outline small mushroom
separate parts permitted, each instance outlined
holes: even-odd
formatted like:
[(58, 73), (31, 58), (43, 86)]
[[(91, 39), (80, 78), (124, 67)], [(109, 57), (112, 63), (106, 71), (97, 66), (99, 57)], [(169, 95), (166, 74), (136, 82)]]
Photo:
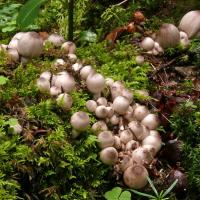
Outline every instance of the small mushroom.
[(80, 131), (84, 131), (89, 126), (90, 120), (88, 114), (84, 112), (80, 111), (75, 113), (71, 116), (70, 124), (71, 122), (72, 127), (76, 130)]
[(116, 149), (113, 147), (108, 147), (104, 149), (100, 152), (100, 158), (103, 163), (107, 165), (114, 165), (116, 162), (118, 157), (118, 153)]
[(125, 171), (123, 175), (123, 179), (125, 184), (129, 187), (135, 189), (140, 189), (142, 188), (146, 185), (148, 181), (147, 182), (148, 173), (145, 167), (141, 165), (137, 164), (134, 165), (129, 167), (125, 170)]

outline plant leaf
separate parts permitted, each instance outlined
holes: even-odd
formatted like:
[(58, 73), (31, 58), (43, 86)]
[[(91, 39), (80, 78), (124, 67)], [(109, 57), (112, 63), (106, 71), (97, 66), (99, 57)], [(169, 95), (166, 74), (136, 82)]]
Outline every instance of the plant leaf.
[(97, 34), (93, 32), (88, 30), (89, 31), (82, 31), (80, 34), (80, 41), (85, 42), (96, 42), (97, 38)]
[(168, 189), (164, 192), (163, 197), (164, 197), (169, 193), (170, 193), (173, 188), (174, 188), (178, 181), (178, 179), (176, 179)]
[(157, 197), (158, 195), (158, 193), (153, 183), (149, 177), (147, 177), (147, 179), (152, 189), (156, 195)]
[(119, 187), (114, 187), (113, 189), (105, 193), (104, 197), (108, 200), (119, 200), (119, 197), (122, 191), (123, 190)]
[(24, 5), (20, 10), (19, 14), (17, 18), (17, 24), (22, 28), (24, 28), (33, 23), (33, 21), (37, 18), (39, 11), (40, 6), (47, 0), (29, 0), (29, 1), (24, 4)]
[(131, 200), (131, 193), (129, 191), (125, 191), (123, 192), (122, 192), (119, 198), (119, 200)]
[(9, 79), (3, 76), (0, 76), (0, 85), (2, 85), (6, 84)]
[(11, 118), (5, 123), (11, 126), (14, 126), (18, 124), (18, 120), (14, 118)]
[(151, 195), (144, 193), (138, 191), (133, 189), (129, 189), (130, 191), (140, 196), (144, 196), (150, 198), (156, 198), (152, 195)]

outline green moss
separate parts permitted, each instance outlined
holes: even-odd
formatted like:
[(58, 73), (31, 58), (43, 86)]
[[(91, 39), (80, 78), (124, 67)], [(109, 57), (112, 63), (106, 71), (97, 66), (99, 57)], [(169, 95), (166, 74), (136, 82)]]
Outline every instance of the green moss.
[(135, 56), (138, 54), (136, 49), (132, 45), (118, 42), (115, 49), (111, 50), (107, 49), (105, 42), (96, 44), (90, 44), (89, 46), (78, 49), (77, 52), (78, 57), (84, 59), (86, 64), (90, 64), (95, 67), (97, 71), (105, 75), (105, 77), (110, 77), (116, 80), (123, 80), (127, 86), (132, 89), (147, 89), (150, 87), (148, 79), (148, 74), (151, 70), (150, 66), (146, 63), (142, 66), (138, 66), (135, 61)]
[(180, 139), (184, 142), (182, 156), (182, 165), (185, 169), (188, 176), (189, 191), (189, 196), (196, 196), (199, 194), (200, 190), (199, 191), (200, 185), (200, 171), (199, 167), (200, 149), (200, 111), (199, 113), (200, 107), (200, 103), (199, 101), (195, 103), (189, 101), (184, 104), (178, 108), (171, 118), (172, 126), (174, 132), (177, 136)]

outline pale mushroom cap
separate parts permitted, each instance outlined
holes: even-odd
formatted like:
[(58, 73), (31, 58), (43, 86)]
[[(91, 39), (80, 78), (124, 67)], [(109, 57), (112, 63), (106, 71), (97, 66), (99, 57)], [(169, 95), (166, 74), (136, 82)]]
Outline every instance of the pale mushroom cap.
[(99, 147), (103, 149), (103, 148), (110, 147), (114, 145), (114, 139), (113, 135), (111, 131), (104, 131), (100, 133), (99, 133), (98, 137)]
[(100, 74), (96, 73), (97, 74), (91, 74), (87, 77), (86, 82), (87, 87), (89, 91), (95, 94), (98, 94), (99, 93), (104, 89), (105, 85), (105, 81), (104, 77)]
[(151, 130), (152, 130), (156, 129), (159, 125), (159, 121), (158, 117), (154, 114), (149, 114), (142, 120), (141, 124), (142, 124)]
[[(58, 105), (62, 108), (62, 109), (67, 110), (71, 109), (73, 103), (73, 99), (72, 98), (69, 94), (65, 93), (62, 93), (61, 95), (60, 93), (56, 100)], [(59, 88), (57, 88), (58, 90), (59, 92)]]
[(7, 52), (10, 57), (12, 61), (17, 62), (19, 59), (19, 55), (17, 50), (15, 49), (8, 49), (8, 51)]
[(162, 145), (162, 141), (160, 137), (151, 135), (147, 136), (142, 142), (143, 147), (145, 145), (152, 145), (150, 146), (154, 147), (155, 151), (155, 154), (160, 150)]
[(143, 140), (144, 136), (144, 129), (142, 125), (137, 121), (131, 121), (128, 125), (129, 128), (133, 135), (133, 138), (140, 141)]
[(86, 109), (87, 107), (88, 111), (93, 112), (95, 112), (96, 108), (97, 108), (97, 104), (96, 101), (92, 100), (88, 100), (86, 103)]
[(53, 33), (55, 34), (51, 34), (47, 39), (47, 41), (51, 43), (55, 46), (58, 47), (62, 45), (65, 41), (65, 39), (61, 36), (57, 34)]
[(90, 74), (95, 72), (95, 71), (92, 66), (88, 65), (84, 66), (80, 71), (80, 75), (83, 80), (86, 80), (87, 78)]
[(116, 162), (118, 157), (118, 153), (116, 149), (113, 147), (108, 147), (104, 149), (100, 152), (100, 158), (103, 163), (107, 165), (114, 165)]
[(18, 50), (19, 54), (25, 57), (31, 58), (40, 56), (42, 54), (43, 48), (43, 41), (38, 33), (34, 32), (26, 32), (28, 33), (24, 33), (22, 37), (19, 39), (18, 44)]
[(92, 125), (92, 129), (97, 136), (100, 132), (104, 131), (107, 131), (108, 129), (108, 128), (105, 122), (103, 121), (98, 121)]
[(17, 51), (18, 47), (18, 39), (15, 39), (13, 38), (8, 45), (8, 48), (11, 49), (16, 49)]
[(143, 56), (139, 55), (137, 56), (136, 56), (135, 60), (138, 65), (142, 65), (144, 62), (145, 61)]
[(124, 114), (126, 113), (128, 109), (130, 104), (128, 100), (126, 100), (128, 99), (122, 96), (119, 96), (115, 98), (113, 102), (113, 107), (114, 111), (120, 114)]
[(147, 184), (148, 180), (147, 182), (148, 173), (145, 167), (141, 165), (137, 165), (139, 164), (135, 165), (134, 165), (127, 168), (124, 173), (123, 178), (125, 184), (129, 187), (135, 189), (140, 189), (144, 187)]
[(52, 73), (49, 71), (44, 71), (46, 72), (42, 72), (40, 76), (40, 78), (43, 78), (49, 81), (50, 81), (51, 77), (52, 77)]
[(81, 111), (74, 113), (71, 117), (71, 118), (70, 122), (73, 128), (80, 131), (84, 130), (89, 126), (90, 120), (88, 115), (87, 114), (87, 113)]
[(154, 43), (154, 40), (150, 37), (146, 37), (142, 40), (141, 45), (141, 47), (145, 50), (149, 51), (153, 49), (155, 41)]
[(41, 76), (38, 80), (37, 78), (37, 85), (38, 89), (42, 92), (49, 92), (50, 88), (50, 82), (46, 79), (42, 77)]
[(146, 117), (149, 113), (149, 111), (145, 106), (139, 105), (141, 106), (137, 106), (134, 111), (134, 117), (139, 121), (143, 120), (145, 116)]
[(65, 42), (62, 44), (61, 49), (63, 49), (68, 55), (68, 53), (75, 54), (76, 49), (76, 45), (72, 42), (70, 41), (66, 41), (68, 42)]
[(63, 91), (68, 93), (69, 92), (70, 92), (75, 89), (75, 85), (76, 83), (74, 79), (71, 75), (67, 74), (66, 75), (64, 74), (60, 74), (62, 75), (58, 75), (55, 81), (55, 86), (59, 88), (63, 89)]
[(172, 24), (165, 23), (163, 24), (162, 24), (157, 34), (156, 41), (157, 42), (159, 43), (161, 47), (166, 48), (170, 47), (174, 47), (178, 45), (180, 41), (180, 34), (178, 28)]
[(191, 11), (185, 14), (182, 18), (179, 25), (179, 29), (184, 32), (188, 35), (188, 38), (196, 37), (200, 31), (200, 10), (194, 10), (196, 11)]
[(129, 130), (125, 130), (121, 132), (120, 131), (119, 137), (120, 135), (120, 140), (125, 144), (133, 139), (133, 135)]
[(152, 162), (153, 158), (153, 156), (149, 150), (142, 147), (139, 147), (133, 151), (132, 154), (132, 159), (139, 164), (143, 165), (144, 164), (150, 164)]

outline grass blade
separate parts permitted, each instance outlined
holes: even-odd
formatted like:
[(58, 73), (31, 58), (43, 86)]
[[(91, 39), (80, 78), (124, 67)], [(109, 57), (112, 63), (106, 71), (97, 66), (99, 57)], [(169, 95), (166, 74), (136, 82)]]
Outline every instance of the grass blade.
[(147, 179), (152, 189), (156, 195), (157, 197), (158, 195), (158, 193), (153, 183), (149, 177), (147, 177)]
[(164, 192), (163, 197), (164, 197), (169, 193), (170, 193), (173, 188), (174, 188), (178, 181), (178, 179), (176, 179), (168, 189)]
[(133, 189), (130, 189), (128, 190), (134, 193), (140, 195), (138, 196), (142, 196), (150, 198), (156, 198), (154, 196), (144, 193), (138, 191)]

